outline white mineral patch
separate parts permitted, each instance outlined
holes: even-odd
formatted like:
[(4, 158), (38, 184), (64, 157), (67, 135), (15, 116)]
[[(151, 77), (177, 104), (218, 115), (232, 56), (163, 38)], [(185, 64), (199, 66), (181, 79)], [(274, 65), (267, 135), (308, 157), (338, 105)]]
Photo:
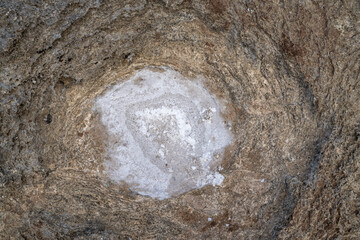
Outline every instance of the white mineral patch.
[(199, 188), (209, 184), (220, 185), (225, 177), (215, 170), (219, 166), (224, 148), (232, 141), (232, 136), (220, 114), (225, 107), (221, 105), (219, 101), (205, 89), (199, 80), (189, 80), (174, 70), (163, 68), (164, 72), (156, 71), (149, 67), (138, 72), (126, 82), (114, 86), (102, 96), (97, 99), (96, 106), (102, 113), (101, 121), (107, 128), (109, 136), (108, 151), (109, 159), (105, 163), (106, 172), (113, 181), (127, 183), (133, 191), (156, 198), (163, 199), (178, 195), (192, 189)]

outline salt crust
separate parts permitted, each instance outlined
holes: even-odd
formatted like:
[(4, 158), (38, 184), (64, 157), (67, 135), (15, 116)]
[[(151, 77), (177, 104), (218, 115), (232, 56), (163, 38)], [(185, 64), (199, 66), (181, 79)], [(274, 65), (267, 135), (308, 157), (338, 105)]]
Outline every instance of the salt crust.
[(224, 106), (202, 85), (201, 81), (187, 79), (178, 72), (168, 68), (162, 67), (163, 72), (154, 70), (154, 68), (145, 68), (135, 73), (129, 80), (114, 86), (103, 95), (97, 98), (95, 107), (101, 112), (101, 121), (108, 131), (109, 139), (107, 151), (109, 158), (104, 162), (106, 174), (117, 183), (126, 182), (134, 192), (160, 199), (165, 199), (209, 184), (220, 185), (225, 177), (216, 171), (220, 163), (224, 149), (232, 141), (232, 134), (224, 123), (220, 113)]

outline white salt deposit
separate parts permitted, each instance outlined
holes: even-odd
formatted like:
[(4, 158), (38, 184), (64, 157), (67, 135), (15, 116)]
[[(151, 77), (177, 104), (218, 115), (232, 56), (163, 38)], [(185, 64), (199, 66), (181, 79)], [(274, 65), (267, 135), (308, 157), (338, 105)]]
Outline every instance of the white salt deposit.
[(97, 99), (96, 106), (102, 113), (101, 121), (106, 126), (109, 135), (108, 152), (109, 158), (105, 163), (106, 172), (113, 181), (127, 183), (132, 190), (144, 195), (148, 195), (155, 198), (164, 199), (210, 184), (214, 185), (220, 185), (225, 177), (215, 170), (219, 165), (224, 148), (231, 142), (232, 136), (220, 114), (224, 108), (217, 99), (206, 90), (199, 80), (191, 80), (186, 78), (172, 69), (162, 68), (163, 72), (147, 68), (139, 71), (126, 82), (116, 85), (102, 96)]

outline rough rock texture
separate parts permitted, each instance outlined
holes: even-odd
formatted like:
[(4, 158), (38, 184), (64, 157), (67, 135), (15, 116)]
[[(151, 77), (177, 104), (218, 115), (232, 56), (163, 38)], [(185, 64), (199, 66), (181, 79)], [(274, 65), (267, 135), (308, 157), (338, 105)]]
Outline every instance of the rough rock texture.
[[(6, 0), (0, 2), (0, 113), (1, 121), (0, 146), (0, 239), (278, 239), (360, 239), (360, 106), (360, 50), (360, 2), (356, 0), (340, 1), (310, 1), (306, 0), (276, 1), (185, 0), (67, 1)], [(142, 196), (130, 191), (127, 186), (113, 183), (104, 172), (103, 162), (106, 157), (106, 132), (99, 122), (99, 115), (93, 109), (93, 100), (107, 87), (129, 77), (137, 70), (149, 66), (167, 66), (190, 78), (201, 75), (209, 80), (208, 89), (219, 96), (223, 94), (231, 98), (234, 144), (226, 150), (222, 165), (225, 179), (221, 186), (208, 186), (162, 201)]]

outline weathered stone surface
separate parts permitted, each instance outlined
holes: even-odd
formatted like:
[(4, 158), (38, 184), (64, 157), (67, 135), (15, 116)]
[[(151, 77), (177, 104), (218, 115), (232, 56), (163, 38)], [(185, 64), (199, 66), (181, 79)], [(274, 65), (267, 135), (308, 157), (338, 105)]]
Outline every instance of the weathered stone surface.
[[(151, 1), (142, 0), (116, 1), (6, 1), (0, 2), (0, 112), (1, 122), (0, 147), (0, 239), (7, 239), (234, 239), (360, 239), (360, 158), (359, 154), (360, 114), (359, 55), (360, 43), (360, 1), (257, 1), (201, 0)], [(191, 79), (201, 75), (208, 80), (206, 87), (218, 97), (230, 97), (232, 110), (226, 117), (232, 120), (234, 143), (226, 149), (220, 172), (225, 178), (220, 187), (210, 185), (162, 201), (137, 194), (129, 190), (128, 186), (112, 182), (104, 170), (104, 162), (107, 156), (107, 133), (99, 122), (100, 114), (93, 110), (94, 101), (105, 89), (130, 77), (138, 70), (149, 66), (166, 66)]]

